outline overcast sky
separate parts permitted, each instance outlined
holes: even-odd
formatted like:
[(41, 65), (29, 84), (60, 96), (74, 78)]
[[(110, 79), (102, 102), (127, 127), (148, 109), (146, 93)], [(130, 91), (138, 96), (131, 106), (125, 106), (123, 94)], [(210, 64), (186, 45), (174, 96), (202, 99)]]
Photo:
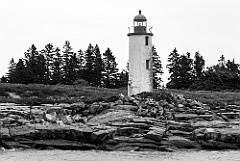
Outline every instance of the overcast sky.
[(13, 58), (17, 61), (24, 56), (24, 52), (34, 43), (40, 51), (48, 43), (53, 43), (53, 46), (62, 48), (65, 41), (69, 40), (74, 52), (78, 51), (79, 49), (86, 50), (89, 43), (98, 44), (102, 54), (109, 46), (115, 56), (120, 69), (125, 68), (128, 58), (128, 27), (132, 25), (133, 17), (138, 14), (140, 8), (148, 21), (148, 25), (153, 27), (153, 43), (161, 59), (165, 73), (163, 77), (165, 81), (169, 75), (166, 69), (167, 59), (170, 52), (176, 47), (180, 54), (190, 52), (193, 58), (195, 52), (199, 51), (203, 56), (206, 61), (206, 66), (215, 65), (221, 55), (225, 55), (226, 59), (232, 60), (234, 58), (237, 63), (240, 63), (240, 0), (0, 0), (0, 76), (4, 75), (7, 71), (10, 59)]

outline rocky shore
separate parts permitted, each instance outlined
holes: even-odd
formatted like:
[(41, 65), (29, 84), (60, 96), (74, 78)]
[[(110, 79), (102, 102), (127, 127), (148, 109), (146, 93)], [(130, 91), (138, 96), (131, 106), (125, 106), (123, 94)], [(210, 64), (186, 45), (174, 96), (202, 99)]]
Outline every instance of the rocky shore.
[(114, 97), (107, 102), (97, 102), (90, 104), (79, 102), (72, 104), (58, 104), (52, 105), (48, 104), (44, 104), (40, 106), (23, 106), (11, 103), (1, 103), (1, 111), (0, 115), (1, 121), (1, 134), (0, 147), (7, 149), (13, 148), (30, 149), (61, 149), (88, 150), (92, 149), (114, 151), (112, 150), (129, 151), (133, 150), (136, 151), (156, 150), (161, 151), (173, 151), (179, 149), (240, 149), (240, 106), (236, 105), (210, 105), (204, 104), (195, 100), (186, 99), (181, 96), (168, 94), (154, 98), (149, 95), (140, 95), (133, 97), (126, 97), (122, 95)]

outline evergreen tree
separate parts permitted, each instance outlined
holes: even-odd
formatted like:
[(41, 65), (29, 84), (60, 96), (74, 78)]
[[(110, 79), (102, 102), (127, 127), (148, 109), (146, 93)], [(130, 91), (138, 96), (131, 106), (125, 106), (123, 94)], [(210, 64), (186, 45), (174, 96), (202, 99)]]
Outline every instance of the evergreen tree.
[(153, 58), (152, 56), (153, 66), (153, 87), (156, 88), (160, 87), (161, 86), (160, 84), (162, 81), (161, 77), (160, 77), (163, 73), (162, 68), (162, 64), (159, 56), (157, 52), (155, 47), (153, 45), (152, 50)]
[(192, 65), (193, 65), (193, 61), (190, 57), (190, 53), (189, 52), (180, 56), (179, 65), (180, 66), (179, 70), (179, 74), (178, 85), (177, 83), (178, 88), (186, 89), (190, 87), (192, 83), (193, 74), (193, 70)]
[(72, 51), (71, 53), (72, 47), (70, 46), (70, 42), (68, 40), (66, 41), (65, 42), (65, 43), (63, 47), (64, 51), (63, 49), (63, 80), (64, 82), (62, 83), (67, 84), (71, 84), (70, 72), (71, 68), (70, 63), (70, 58), (73, 53)]
[(115, 77), (117, 77), (117, 74), (116, 74), (118, 71), (117, 64), (115, 60), (115, 58), (111, 50), (109, 49), (111, 48), (107, 48), (107, 50), (103, 54), (103, 58), (104, 68), (103, 77), (104, 87), (109, 88), (116, 88), (116, 80), (119, 80)]
[(29, 82), (29, 76), (27, 72), (26, 68), (22, 59), (19, 59), (18, 63), (16, 65), (15, 74), (16, 78), (16, 82), (13, 83), (25, 84), (28, 84)]
[(102, 78), (103, 66), (103, 62), (99, 47), (98, 47), (97, 43), (93, 50), (94, 56), (95, 56), (94, 65), (93, 71), (95, 76), (94, 79), (93, 84), (94, 86), (98, 86), (98, 87), (102, 85)]
[(2, 76), (0, 82), (1, 83), (7, 83), (7, 78), (4, 76)]
[(13, 58), (10, 60), (7, 76), (7, 79), (9, 83), (16, 83), (16, 73), (15, 75), (16, 71), (15, 73), (16, 65), (16, 64)]
[(226, 68), (229, 69), (227, 70), (234, 74), (238, 74), (236, 75), (240, 74), (239, 65), (240, 64), (236, 64), (234, 58), (232, 61), (228, 60), (226, 64)]
[(95, 57), (94, 59), (93, 47), (90, 43), (86, 51), (85, 52), (85, 62), (86, 60), (85, 68), (86, 68), (84, 72), (84, 79), (91, 85), (93, 85), (94, 76), (93, 67), (94, 61)]
[(45, 75), (46, 71), (46, 62), (44, 56), (38, 52), (36, 46), (33, 44), (25, 53), (25, 57), (26, 71), (28, 74), (28, 83), (44, 83), (45, 78), (46, 79)]
[(70, 84), (72, 85), (77, 79), (78, 78), (79, 66), (78, 67), (79, 64), (77, 56), (77, 54), (72, 52), (71, 56), (70, 54), (69, 65), (69, 70), (68, 68), (69, 72), (68, 70), (69, 74), (69, 84)]
[(51, 79), (52, 80), (51, 76), (52, 78), (53, 68), (53, 58), (55, 50), (55, 49), (52, 43), (47, 43), (49, 44), (45, 45), (45, 47), (41, 52), (45, 58), (46, 62), (46, 74), (45, 78), (46, 76), (45, 84), (50, 84)]
[(78, 79), (84, 79), (84, 72), (86, 68), (85, 67), (86, 62), (85, 59), (85, 54), (81, 49), (77, 52), (78, 62), (79, 63), (78, 66), (79, 70), (78, 71)]
[(168, 57), (168, 61), (169, 63), (167, 65), (168, 71), (169, 69), (170, 77), (168, 78), (169, 82), (167, 83), (167, 87), (170, 88), (175, 88), (176, 84), (176, 80), (178, 79), (179, 73), (179, 66), (180, 68), (179, 64), (180, 56), (178, 53), (176, 48), (174, 48), (174, 49), (170, 54)]
[(193, 64), (194, 68), (194, 72), (196, 77), (199, 78), (202, 76), (204, 67), (205, 65), (205, 61), (198, 51), (197, 53), (196, 51), (195, 55), (194, 66)]
[(193, 70), (192, 65), (193, 65), (193, 61), (190, 57), (190, 53), (187, 53), (179, 56), (179, 55), (177, 52), (176, 47), (171, 54), (170, 52), (170, 54), (168, 60), (170, 62), (167, 66), (169, 69), (170, 74), (171, 72), (170, 78), (170, 82), (167, 83), (167, 87), (170, 88), (181, 89), (185, 89), (190, 87), (192, 83), (193, 74)]
[(62, 61), (62, 56), (60, 52), (60, 48), (57, 47), (55, 50), (55, 54), (53, 56), (53, 63), (52, 68), (53, 72), (52, 77), (52, 84), (57, 84), (62, 83), (63, 79), (63, 75), (62, 66), (63, 62)]
[(176, 48), (174, 48), (174, 49), (170, 54), (168, 57), (168, 60), (169, 64), (168, 62), (167, 67), (168, 68), (170, 75), (171, 73), (173, 78), (175, 76), (173, 75), (177, 72), (178, 64), (178, 63), (180, 56), (178, 53)]
[(123, 69), (119, 75), (119, 83), (118, 87), (127, 87), (128, 85), (128, 76), (129, 72), (128, 71)]

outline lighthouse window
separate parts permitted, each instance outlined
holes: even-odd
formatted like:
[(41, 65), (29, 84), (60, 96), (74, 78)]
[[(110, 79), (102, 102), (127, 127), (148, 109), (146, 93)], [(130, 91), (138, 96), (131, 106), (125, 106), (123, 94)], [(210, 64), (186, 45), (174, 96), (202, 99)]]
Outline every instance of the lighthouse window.
[(150, 60), (146, 60), (146, 69), (150, 69)]
[(149, 37), (146, 36), (145, 39), (145, 45), (148, 45), (149, 43)]

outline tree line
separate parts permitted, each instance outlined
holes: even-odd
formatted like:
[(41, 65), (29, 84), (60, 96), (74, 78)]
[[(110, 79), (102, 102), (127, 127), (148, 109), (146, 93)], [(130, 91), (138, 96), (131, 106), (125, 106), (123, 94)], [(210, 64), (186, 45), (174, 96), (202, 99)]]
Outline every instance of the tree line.
[[(1, 78), (1, 82), (25, 84), (30, 84), (34, 83), (51, 85), (60, 84), (71, 85), (78, 84), (109, 88), (116, 88), (127, 87), (128, 83), (128, 66), (120, 72), (116, 65), (118, 65), (110, 48), (107, 48), (105, 52), (101, 53), (98, 45), (93, 46), (90, 43), (85, 51), (81, 50), (81, 49), (74, 53), (69, 41), (65, 41), (62, 50), (58, 47), (54, 47), (53, 43), (46, 44), (42, 50), (38, 50), (34, 44), (24, 53), (24, 58), (20, 59), (16, 63), (12, 57), (10, 62), (7, 75)], [(175, 47), (174, 50), (169, 54), (167, 68), (170, 74), (169, 81), (166, 85), (167, 88), (176, 89), (205, 90), (240, 90), (240, 74), (239, 65), (234, 60), (226, 60), (224, 54), (220, 57), (216, 65), (205, 67), (205, 61), (202, 55), (198, 52), (196, 52), (192, 60), (191, 55), (189, 52), (180, 55)], [(153, 55), (152, 59), (153, 65), (153, 83), (155, 89), (161, 87), (163, 70), (162, 63), (155, 47), (153, 45), (152, 50)]]
[[(128, 81), (128, 69), (123, 69), (120, 73), (119, 71), (115, 57), (109, 47), (104, 53), (101, 53), (98, 45), (93, 46), (90, 43), (85, 51), (81, 50), (74, 52), (69, 41), (65, 41), (62, 50), (58, 47), (54, 47), (53, 43), (49, 43), (41, 50), (37, 50), (37, 48), (34, 44), (30, 46), (28, 50), (24, 54), (24, 58), (20, 59), (16, 63), (13, 57), (10, 61), (8, 71), (6, 75), (1, 78), (1, 82), (11, 83), (28, 84), (34, 84), (32, 83), (53, 85), (58, 84), (72, 85), (76, 84), (87, 85), (98, 87), (112, 88), (116, 88), (127, 87)], [(156, 87), (160, 86), (161, 80), (162, 68), (160, 58), (157, 53), (155, 47), (153, 47), (153, 58), (154, 70), (153, 74), (154, 80), (154, 86)]]
[(25, 84), (32, 84), (32, 83), (53, 85), (58, 84), (62, 84), (69, 85), (78, 84), (110, 88), (117, 88), (126, 86), (128, 74), (126, 70), (122, 70), (121, 72), (118, 72), (117, 64), (114, 55), (109, 47), (103, 54), (101, 53), (98, 45), (93, 46), (90, 43), (85, 52), (81, 49), (76, 52), (74, 52), (69, 41), (65, 41), (62, 51), (59, 47), (55, 48), (53, 44), (49, 43), (41, 50), (37, 50), (37, 47), (33, 44), (24, 54), (24, 58), (20, 59), (16, 63), (12, 57), (10, 62), (8, 72), (5, 77), (2, 77), (2, 82)]
[(193, 60), (190, 56), (190, 53), (188, 52), (185, 54), (180, 55), (176, 48), (169, 54), (167, 67), (170, 74), (169, 81), (166, 85), (167, 88), (178, 89), (204, 90), (240, 90), (240, 75), (239, 64), (235, 63), (234, 59), (232, 60), (226, 60), (224, 54), (220, 57), (217, 64), (209, 67), (205, 67), (205, 61), (202, 55), (198, 52), (196, 52)]

